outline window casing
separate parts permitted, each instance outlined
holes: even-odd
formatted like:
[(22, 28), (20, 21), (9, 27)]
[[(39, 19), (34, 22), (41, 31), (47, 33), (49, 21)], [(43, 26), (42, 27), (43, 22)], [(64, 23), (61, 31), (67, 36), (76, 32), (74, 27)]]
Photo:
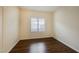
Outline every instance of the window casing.
[(45, 19), (42, 17), (31, 17), (31, 32), (44, 32), (45, 30)]

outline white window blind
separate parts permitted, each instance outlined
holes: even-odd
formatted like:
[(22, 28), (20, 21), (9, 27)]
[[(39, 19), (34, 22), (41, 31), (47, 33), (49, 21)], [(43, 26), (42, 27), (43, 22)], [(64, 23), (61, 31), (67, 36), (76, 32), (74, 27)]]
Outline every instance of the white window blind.
[(45, 19), (42, 17), (31, 17), (31, 32), (44, 32), (45, 30)]

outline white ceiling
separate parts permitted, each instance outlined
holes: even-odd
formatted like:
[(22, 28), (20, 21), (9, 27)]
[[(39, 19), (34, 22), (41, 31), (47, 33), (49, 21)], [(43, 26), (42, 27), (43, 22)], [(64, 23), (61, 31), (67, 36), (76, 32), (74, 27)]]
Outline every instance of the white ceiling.
[(41, 11), (52, 12), (59, 8), (58, 6), (25, 6), (20, 8), (25, 8), (36, 11)]

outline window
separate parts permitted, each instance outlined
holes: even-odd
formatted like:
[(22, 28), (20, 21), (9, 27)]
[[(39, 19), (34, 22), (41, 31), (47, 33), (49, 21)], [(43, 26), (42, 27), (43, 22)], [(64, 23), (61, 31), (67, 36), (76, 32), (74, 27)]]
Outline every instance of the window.
[(42, 17), (31, 17), (31, 32), (44, 32), (45, 30), (45, 19)]

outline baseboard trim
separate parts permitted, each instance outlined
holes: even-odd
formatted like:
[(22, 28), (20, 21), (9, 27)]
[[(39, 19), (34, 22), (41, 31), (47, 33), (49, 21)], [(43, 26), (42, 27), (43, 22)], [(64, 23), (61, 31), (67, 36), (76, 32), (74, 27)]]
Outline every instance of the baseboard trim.
[[(54, 37), (43, 37), (41, 38), (31, 38), (30, 40), (37, 39), (50, 39)], [(21, 39), (24, 40), (28, 40), (30, 39)]]
[(15, 44), (13, 44), (13, 46), (5, 53), (9, 53), (14, 47), (20, 40), (16, 40)]
[(54, 38), (58, 41), (72, 49), (77, 52), (79, 52), (79, 50), (76, 49), (70, 45), (65, 42), (64, 42), (57, 38), (53, 37)]

